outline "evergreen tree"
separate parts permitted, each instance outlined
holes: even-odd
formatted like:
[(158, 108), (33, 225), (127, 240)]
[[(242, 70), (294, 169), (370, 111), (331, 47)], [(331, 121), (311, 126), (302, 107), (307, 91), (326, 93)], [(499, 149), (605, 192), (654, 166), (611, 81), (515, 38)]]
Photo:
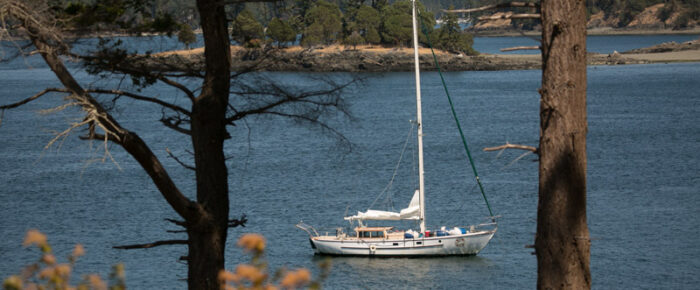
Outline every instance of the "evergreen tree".
[(341, 20), (342, 14), (340, 10), (336, 4), (330, 3), (323, 0), (319, 0), (307, 13), (305, 16), (305, 21), (307, 25), (302, 39), (302, 43), (308, 46), (322, 43), (331, 44), (335, 42), (341, 38), (342, 24)]
[(381, 37), (376, 29), (370, 29), (365, 32), (366, 33), (365, 38), (366, 42), (370, 44), (380, 44), (381, 42)]
[[(410, 42), (412, 38), (412, 1), (404, 1), (396, 2), (389, 6), (384, 7), (381, 11), (382, 23), (380, 34), (384, 43), (410, 46)], [(427, 41), (424, 32), (431, 33), (435, 24), (435, 20), (432, 13), (425, 11), (425, 7), (419, 2), (417, 2), (418, 18), (419, 40), (423, 42)]]
[(402, 13), (391, 6), (385, 9), (386, 15), (383, 20), (383, 29), (381, 33), (383, 42), (398, 45), (408, 45), (409, 42), (412, 36), (412, 26), (411, 17)]
[(381, 20), (379, 12), (370, 6), (362, 5), (358, 10), (355, 19), (355, 25), (357, 30), (367, 43), (376, 44), (381, 43), (381, 39), (378, 32), (381, 22)]
[(344, 44), (353, 46), (353, 50), (356, 50), (356, 46), (362, 44), (366, 42), (364, 38), (356, 31), (354, 31), (345, 39)]
[(187, 50), (188, 49), (189, 50), (191, 44), (196, 42), (196, 36), (190, 25), (186, 24), (184, 24), (180, 26), (182, 27), (178, 33), (178, 41), (184, 44)]
[(278, 47), (282, 47), (284, 43), (292, 42), (296, 40), (296, 33), (292, 27), (287, 21), (281, 20), (277, 18), (273, 18), (268, 25), (267, 36), (274, 41), (277, 42)]
[(323, 26), (317, 23), (314, 23), (306, 28), (301, 41), (301, 45), (305, 47), (309, 47), (322, 44), (323, 42)]
[(447, 13), (442, 16), (443, 25), (433, 33), (433, 46), (436, 48), (453, 52), (460, 52), (469, 55), (474, 55), (478, 54), (472, 47), (473, 43), (473, 39), (472, 35), (467, 33), (462, 30), (457, 21), (457, 16), (453, 13)]
[(263, 39), (264, 35), (264, 29), (262, 25), (255, 18), (252, 12), (246, 9), (237, 15), (232, 24), (232, 39), (247, 47), (257, 46), (253, 40), (259, 40)]

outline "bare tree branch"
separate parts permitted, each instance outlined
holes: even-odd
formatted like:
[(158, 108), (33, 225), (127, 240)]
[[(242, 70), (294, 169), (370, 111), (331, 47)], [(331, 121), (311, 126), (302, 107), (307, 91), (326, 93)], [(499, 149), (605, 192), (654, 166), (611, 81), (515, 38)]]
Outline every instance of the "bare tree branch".
[(228, 222), (228, 227), (233, 228), (237, 227), (239, 226), (244, 227), (248, 220), (246, 214), (244, 214), (238, 219), (230, 219)]
[(193, 92), (183, 85), (179, 83), (167, 78), (167, 77), (160, 75), (162, 76), (158, 76), (158, 79), (162, 81), (164, 83), (181, 90), (182, 91), (186, 94), (191, 101), (195, 101), (195, 96)]
[(507, 8), (526, 7), (535, 8), (539, 8), (539, 4), (532, 2), (507, 2), (509, 3), (504, 3), (482, 6), (482, 7), (467, 9), (462, 9), (442, 10), (443, 12), (454, 13), (467, 13), (483, 11), (496, 9)]
[(158, 241), (150, 243), (142, 244), (123, 245), (121, 246), (113, 246), (114, 249), (143, 249), (166, 245), (179, 245), (188, 244), (188, 240), (161, 240), (163, 241)]
[(33, 96), (25, 99), (21, 101), (14, 103), (0, 106), (0, 110), (11, 109), (15, 108), (35, 100), (50, 92), (52, 92), (71, 93), (67, 89), (61, 88), (47, 88), (49, 89), (45, 89)]
[(169, 156), (169, 157), (173, 159), (179, 164), (185, 168), (194, 171), (196, 168), (194, 166), (188, 165), (184, 163), (172, 153), (169, 148), (167, 148), (165, 149)]
[(266, 88), (267, 90), (261, 91), (249, 86), (242, 87), (241, 90), (232, 92), (233, 94), (242, 95), (266, 95), (279, 97), (279, 99), (273, 102), (266, 103), (258, 107), (242, 110), (236, 110), (233, 106), (229, 107), (234, 110), (234, 114), (227, 118), (227, 122), (232, 125), (237, 121), (249, 115), (264, 114), (273, 109), (289, 103), (306, 103), (318, 106), (338, 106), (338, 100), (323, 101), (313, 100), (311, 98), (315, 97), (332, 95), (337, 93), (360, 80), (353, 79), (352, 81), (339, 85), (331, 83), (331, 89), (325, 90), (320, 90), (298, 93), (291, 92), (284, 88), (273, 82), (267, 82), (265, 86), (255, 85), (259, 88)]
[[(173, 65), (185, 62), (184, 60), (173, 61), (169, 61), (170, 57), (159, 57), (150, 55), (134, 54), (129, 54), (124, 49), (104, 48), (94, 56), (76, 56), (84, 61), (90, 72), (95, 73), (105, 71), (118, 74), (122, 74), (141, 77), (147, 79), (146, 83), (157, 80), (161, 81), (165, 84), (178, 89), (184, 93), (190, 101), (194, 101), (195, 97), (194, 93), (184, 85), (169, 78), (168, 75), (176, 77), (202, 77), (201, 72), (181, 65)], [(178, 71), (178, 73), (172, 74), (165, 73), (168, 71)]]
[(190, 120), (181, 118), (182, 117), (178, 115), (176, 116), (171, 116), (167, 117), (163, 116), (160, 120), (162, 124), (168, 128), (172, 129), (177, 132), (187, 135), (191, 135), (191, 130), (181, 127), (180, 128), (180, 124), (190, 122), (188, 121)]
[(333, 128), (327, 124), (317, 119), (306, 116), (286, 113), (270, 111), (266, 112), (261, 113), (266, 114), (289, 118), (295, 120), (305, 122), (319, 126), (323, 129), (328, 131), (340, 138), (342, 142), (346, 144), (350, 144), (350, 140), (349, 140), (340, 132)]
[(173, 219), (165, 218), (164, 220), (179, 226), (186, 227), (186, 222), (184, 221), (177, 220)]
[(179, 106), (152, 97), (148, 97), (124, 91), (118, 90), (93, 89), (92, 89), (86, 91), (89, 92), (99, 94), (111, 94), (119, 96), (125, 96), (134, 99), (154, 103), (159, 105), (184, 114), (190, 116), (191, 113), (187, 110)]

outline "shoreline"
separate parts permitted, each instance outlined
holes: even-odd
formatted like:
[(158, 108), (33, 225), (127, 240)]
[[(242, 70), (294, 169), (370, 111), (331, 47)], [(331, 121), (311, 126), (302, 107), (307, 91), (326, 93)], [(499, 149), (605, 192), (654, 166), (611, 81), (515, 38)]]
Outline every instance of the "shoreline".
[[(688, 29), (678, 30), (663, 28), (622, 28), (601, 27), (597, 28), (591, 28), (587, 29), (587, 36), (619, 36), (623, 35), (627, 36), (642, 35), (700, 35), (700, 27), (696, 27)], [(534, 30), (524, 31), (507, 29), (509, 30), (482, 30), (480, 31), (476, 30), (468, 31), (476, 37), (502, 37), (525, 36), (540, 36), (542, 31)]]
[[(358, 46), (356, 50), (337, 45), (313, 48), (291, 47), (280, 49), (260, 50), (250, 50), (235, 46), (231, 46), (232, 58), (232, 69), (239, 71), (253, 68), (258, 71), (299, 72), (400, 72), (413, 70), (413, 50), (409, 48), (388, 48), (376, 46)], [(475, 56), (470, 56), (435, 50), (442, 71), (485, 71), (541, 69), (541, 54), (482, 54)], [(669, 44), (663, 44), (666, 50), (654, 51), (655, 46), (643, 50), (609, 54), (587, 53), (587, 65), (617, 65), (688, 62), (700, 62), (700, 40), (697, 41), (675, 45), (686, 46), (693, 42), (693, 47), (670, 49), (666, 48)], [(148, 64), (159, 70), (201, 69), (203, 57), (203, 48), (165, 52), (154, 54), (157, 58)], [(419, 53), (421, 70), (436, 71), (432, 55), (429, 48), (420, 48)]]

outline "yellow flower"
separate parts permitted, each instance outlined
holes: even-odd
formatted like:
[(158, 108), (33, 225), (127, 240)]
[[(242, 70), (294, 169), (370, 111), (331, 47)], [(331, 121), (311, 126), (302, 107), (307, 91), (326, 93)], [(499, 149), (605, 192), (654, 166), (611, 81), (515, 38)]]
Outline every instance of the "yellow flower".
[(75, 257), (83, 256), (85, 253), (84, 247), (80, 244), (76, 244), (72, 253), (72, 256)]
[(259, 253), (263, 251), (265, 247), (265, 239), (262, 235), (258, 234), (245, 234), (239, 239), (237, 245), (243, 248), (248, 251), (257, 252)]
[(125, 267), (123, 263), (119, 263), (113, 266), (113, 273), (116, 278), (121, 279), (125, 279)]
[(71, 270), (71, 266), (68, 264), (61, 264), (56, 266), (56, 274), (59, 276), (64, 277), (66, 278), (70, 276)]
[(218, 280), (221, 282), (233, 281), (237, 282), (239, 279), (240, 278), (236, 275), (232, 273), (225, 270), (221, 270), (218, 275)]
[(38, 273), (38, 277), (41, 279), (48, 279), (54, 275), (55, 271), (56, 270), (52, 267), (48, 267), (43, 269)]
[(56, 260), (55, 256), (52, 254), (44, 254), (42, 257), (42, 262), (43, 262), (48, 265), (52, 265), (55, 264)]
[(18, 290), (23, 289), (23, 284), (22, 280), (19, 276), (13, 275), (4, 280), (3, 285), (3, 289), (14, 290)]
[(39, 246), (42, 246), (47, 244), (47, 240), (46, 236), (42, 233), (35, 229), (30, 229), (27, 233), (24, 240), (23, 245), (25, 247), (35, 244)]
[(259, 269), (253, 266), (244, 264), (243, 264), (236, 266), (236, 275), (240, 277), (248, 280), (256, 284), (261, 282), (266, 278), (265, 274), (261, 273)]
[(92, 288), (90, 289), (104, 290), (108, 289), (107, 288), (106, 284), (105, 284), (99, 276), (100, 275), (90, 274), (92, 275), (88, 275), (87, 279), (90, 286), (92, 286)]
[(303, 268), (298, 270), (287, 273), (280, 283), (280, 286), (286, 288), (296, 288), (301, 286), (309, 282), (311, 277), (310, 273), (307, 269), (303, 269)]

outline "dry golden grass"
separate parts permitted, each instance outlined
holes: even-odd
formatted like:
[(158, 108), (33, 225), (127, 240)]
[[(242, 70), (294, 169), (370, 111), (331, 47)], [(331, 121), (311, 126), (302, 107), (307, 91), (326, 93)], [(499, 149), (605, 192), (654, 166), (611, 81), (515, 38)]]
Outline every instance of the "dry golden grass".
[[(413, 48), (407, 47), (386, 47), (374, 45), (375, 46), (367, 45), (358, 45), (356, 48), (357, 51), (378, 53), (394, 53), (413, 54)], [(173, 55), (186, 56), (201, 54), (204, 52), (204, 47), (196, 48), (188, 50), (167, 51), (154, 54), (154, 56), (169, 56)], [(331, 45), (314, 48), (313, 51), (319, 53), (333, 53), (353, 50), (353, 46), (348, 46), (333, 44), (335, 45)], [(298, 52), (304, 50), (305, 48), (298, 46), (290, 46), (281, 50), (284, 52)], [(422, 47), (419, 50), (419, 54), (431, 54), (430, 49)], [(241, 46), (231, 46), (232, 54), (243, 49)], [(438, 55), (447, 55), (451, 53), (436, 49), (435, 52)]]

